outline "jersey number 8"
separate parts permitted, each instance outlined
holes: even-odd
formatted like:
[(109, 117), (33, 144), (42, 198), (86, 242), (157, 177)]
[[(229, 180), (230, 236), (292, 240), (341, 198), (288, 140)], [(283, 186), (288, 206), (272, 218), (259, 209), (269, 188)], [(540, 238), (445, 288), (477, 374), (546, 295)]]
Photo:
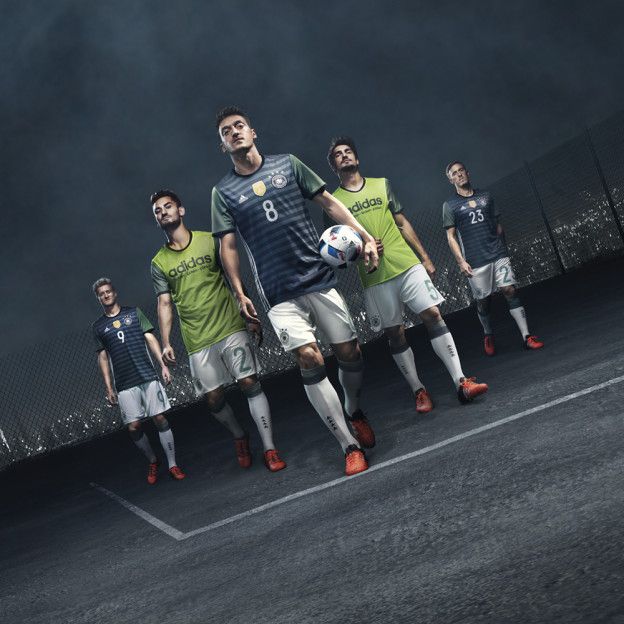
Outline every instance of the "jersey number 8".
[(266, 200), (261, 204), (265, 212), (266, 217), (269, 222), (275, 222), (278, 218), (278, 213), (274, 206), (273, 202), (270, 200)]

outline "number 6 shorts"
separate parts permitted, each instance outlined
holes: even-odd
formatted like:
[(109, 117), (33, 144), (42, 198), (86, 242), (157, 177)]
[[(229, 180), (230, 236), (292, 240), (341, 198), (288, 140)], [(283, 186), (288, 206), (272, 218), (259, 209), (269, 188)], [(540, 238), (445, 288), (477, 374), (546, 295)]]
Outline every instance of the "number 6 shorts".
[(213, 344), (189, 356), (191, 374), (196, 395), (200, 396), (232, 381), (242, 379), (249, 376), (257, 374), (258, 370), (249, 335), (245, 329), (232, 334)]
[(164, 388), (159, 381), (155, 380), (146, 382), (119, 392), (118, 395), (118, 401), (123, 421), (126, 424), (139, 420), (155, 416), (164, 412), (170, 409), (170, 404)]
[(370, 325), (374, 331), (380, 331), (387, 328), (403, 324), (403, 318), (404, 306), (408, 306), (414, 313), (418, 314), (427, 309), (441, 304), (445, 299), (435, 287), (422, 264), (417, 264), (401, 274), (389, 280), (365, 289), (364, 294), (365, 305)]
[(493, 262), (473, 270), (473, 276), (468, 279), (471, 290), (475, 299), (484, 299), (500, 287), (515, 285), (516, 281), (509, 257), (504, 257)]

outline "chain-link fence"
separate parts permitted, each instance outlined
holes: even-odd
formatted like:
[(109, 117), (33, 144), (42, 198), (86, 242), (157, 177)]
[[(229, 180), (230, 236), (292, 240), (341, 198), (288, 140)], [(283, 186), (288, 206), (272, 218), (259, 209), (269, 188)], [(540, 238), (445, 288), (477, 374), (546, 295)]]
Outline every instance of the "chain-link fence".
[[(500, 210), (514, 269), (521, 286), (541, 281), (596, 259), (622, 254), (624, 241), (621, 222), (624, 218), (624, 115), (623, 111), (499, 181), (489, 187)], [(0, 400), (0, 469), (20, 460), (66, 445), (79, 443), (122, 427), (118, 408), (108, 406), (97, 366), (91, 332), (86, 329), (0, 359), (0, 374), (4, 384)], [(467, 307), (471, 301), (466, 280), (461, 276), (449, 251), (442, 227), (440, 211), (423, 215), (406, 213), (438, 267), (436, 284), (445, 297), (444, 314)], [(340, 288), (350, 307), (360, 339), (365, 342), (377, 337), (368, 324), (356, 270), (338, 271)], [(284, 354), (265, 314), (261, 313), (265, 329), (265, 340), (257, 354), (265, 375), (279, 374), (295, 365), (294, 357)], [(183, 345), (176, 329), (172, 341), (181, 362), (174, 370), (175, 378), (168, 391), (173, 407), (195, 401)], [(127, 305), (139, 305), (153, 322), (157, 319), (154, 302), (147, 303), (123, 301)], [(254, 298), (253, 281), (247, 270), (246, 282)], [(408, 314), (406, 323), (416, 323), (417, 319)]]

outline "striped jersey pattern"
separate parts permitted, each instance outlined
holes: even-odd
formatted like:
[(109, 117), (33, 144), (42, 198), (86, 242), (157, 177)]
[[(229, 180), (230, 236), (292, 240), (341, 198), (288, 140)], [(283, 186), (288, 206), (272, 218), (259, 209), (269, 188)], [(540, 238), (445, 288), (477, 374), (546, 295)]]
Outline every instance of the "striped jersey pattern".
[(493, 199), (488, 191), (475, 189), (473, 195), (466, 197), (456, 194), (443, 203), (443, 228), (455, 227), (465, 260), (473, 268), (484, 266), (508, 255), (508, 251), (503, 240), (497, 233), (497, 228), (499, 213), (495, 208)]
[(212, 189), (212, 227), (215, 237), (236, 231), (248, 254), (259, 294), (266, 309), (285, 301), (310, 293), (335, 287), (336, 279), (331, 268), (321, 260), (318, 250), (319, 236), (312, 221), (305, 201), (325, 189), (325, 183), (311, 170), (295, 157), (289, 154), (264, 156), (262, 166), (252, 174), (243, 177), (232, 170)]
[(103, 315), (93, 323), (93, 333), (97, 351), (106, 350), (111, 365), (115, 388), (119, 392), (158, 378), (148, 351), (144, 333), (153, 331), (153, 326), (138, 307), (122, 307), (119, 313), (113, 317)]

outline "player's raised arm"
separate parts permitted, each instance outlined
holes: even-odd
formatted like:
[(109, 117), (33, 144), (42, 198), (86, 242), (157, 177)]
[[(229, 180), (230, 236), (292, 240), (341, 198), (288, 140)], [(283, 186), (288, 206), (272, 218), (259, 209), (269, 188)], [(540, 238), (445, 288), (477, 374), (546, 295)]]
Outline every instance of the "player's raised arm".
[(233, 232), (229, 232), (220, 236), (220, 243), (219, 250), (221, 263), (238, 303), (240, 312), (243, 317), (247, 322), (254, 323), (259, 323), (258, 315), (250, 298), (246, 295), (240, 274), (240, 261), (237, 247), (236, 246), (236, 237)]
[(328, 192), (325, 190), (315, 195), (312, 199), (321, 206), (328, 216), (337, 223), (350, 226), (360, 234), (364, 242), (364, 262), (368, 269), (368, 273), (377, 269), (379, 261), (375, 239), (365, 230), (342, 203)]

